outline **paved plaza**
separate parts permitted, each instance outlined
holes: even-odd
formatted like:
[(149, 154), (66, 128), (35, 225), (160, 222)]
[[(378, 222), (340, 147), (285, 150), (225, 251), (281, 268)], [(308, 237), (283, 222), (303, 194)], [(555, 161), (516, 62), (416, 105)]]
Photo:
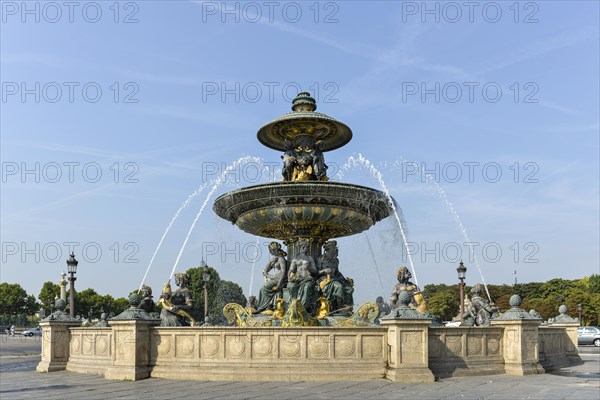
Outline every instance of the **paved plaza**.
[(431, 384), (403, 384), (380, 380), (337, 382), (240, 382), (182, 381), (151, 379), (134, 382), (111, 381), (99, 376), (62, 372), (44, 374), (35, 372), (35, 368), (40, 359), (41, 338), (8, 337), (0, 334), (0, 398), (13, 400), (22, 399), (103, 399), (227, 399), (404, 399), (565, 399), (588, 400), (600, 399), (600, 348), (587, 346), (579, 348), (583, 364), (540, 375), (521, 377), (502, 375), (443, 379)]

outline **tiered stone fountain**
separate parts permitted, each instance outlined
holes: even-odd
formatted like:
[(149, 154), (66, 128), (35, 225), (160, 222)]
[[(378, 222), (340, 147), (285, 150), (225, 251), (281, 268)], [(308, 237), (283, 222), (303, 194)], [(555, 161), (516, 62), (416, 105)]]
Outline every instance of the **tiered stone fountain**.
[[(307, 255), (318, 262), (324, 244), (330, 239), (352, 235), (367, 230), (380, 220), (391, 215), (392, 209), (389, 197), (383, 192), (363, 186), (329, 181), (323, 153), (342, 147), (352, 139), (352, 132), (348, 126), (327, 115), (317, 112), (315, 101), (308, 93), (300, 93), (293, 101), (292, 112), (285, 114), (266, 124), (257, 131), (258, 139), (263, 145), (283, 152), (283, 181), (247, 187), (227, 193), (216, 199), (213, 209), (221, 217), (231, 222), (244, 231), (253, 235), (281, 240), (288, 248), (288, 267), (298, 254), (298, 245), (303, 242), (307, 247)], [(283, 290), (286, 308), (293, 299), (288, 297), (287, 291)], [(317, 310), (317, 306), (309, 304), (307, 308)]]
[[(355, 380), (384, 378), (400, 382), (434, 382), (434, 372), (437, 377), (508, 373), (514, 375), (537, 374), (580, 360), (577, 351), (577, 321), (566, 316), (564, 306), (554, 323), (540, 327), (541, 320), (522, 310), (520, 296), (512, 296), (510, 303), (513, 308), (486, 326), (451, 327), (432, 326), (430, 318), (410, 306), (412, 295), (404, 275), (399, 275), (393, 294), (397, 299), (395, 307), (374, 326), (379, 310), (375, 304), (367, 303), (351, 314), (331, 316), (322, 292), (317, 305), (306, 303), (308, 290), (327, 292), (327, 284), (333, 281), (353, 285), (347, 279), (326, 271), (337, 270), (337, 243), (331, 239), (355, 234), (368, 229), (393, 211), (391, 201), (384, 193), (367, 187), (328, 181), (323, 153), (340, 147), (351, 141), (352, 133), (345, 124), (316, 111), (315, 101), (306, 93), (300, 93), (293, 103), (293, 112), (279, 117), (258, 130), (259, 141), (267, 146), (284, 152), (283, 182), (248, 187), (225, 194), (215, 201), (214, 211), (250, 234), (282, 240), (291, 254), (287, 261), (278, 241), (269, 246), (282, 277), (289, 277), (287, 285), (265, 283), (263, 289), (277, 305), (271, 314), (234, 304), (226, 305), (224, 312), (238, 327), (200, 326), (159, 326), (162, 321), (143, 310), (150, 303), (137, 294), (130, 296), (130, 308), (101, 326), (85, 327), (66, 313), (64, 300), (59, 300), (54, 313), (43, 321), (42, 359), (36, 370), (42, 372), (67, 371), (100, 374), (109, 379), (137, 380), (152, 377), (175, 379), (213, 380), (308, 381)], [(189, 298), (170, 294), (170, 288), (161, 295), (163, 307), (172, 300), (180, 309), (168, 311), (181, 315), (181, 305)], [(303, 267), (305, 274), (302, 280), (297, 279)], [(187, 290), (181, 282), (179, 290)]]

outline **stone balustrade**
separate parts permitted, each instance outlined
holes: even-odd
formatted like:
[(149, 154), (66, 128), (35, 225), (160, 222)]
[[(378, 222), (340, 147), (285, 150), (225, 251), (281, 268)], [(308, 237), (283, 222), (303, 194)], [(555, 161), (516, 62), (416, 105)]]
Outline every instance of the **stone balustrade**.
[(244, 328), (228, 327), (158, 327), (156, 321), (112, 321), (109, 328), (81, 328), (59, 321), (43, 322), (44, 337), (41, 361), (37, 371), (48, 372), (63, 370), (104, 375), (108, 379), (136, 380), (151, 377), (174, 379), (207, 380), (326, 381), (368, 379), (386, 379), (405, 382), (433, 382), (434, 377), (539, 373), (578, 361), (575, 325), (539, 327), (539, 321), (496, 321), (492, 327), (432, 327), (428, 321), (391, 319), (376, 327), (305, 327), (291, 328), (269, 327)]
[(429, 327), (429, 367), (436, 377), (487, 375), (504, 373), (503, 340), (503, 328), (495, 327)]

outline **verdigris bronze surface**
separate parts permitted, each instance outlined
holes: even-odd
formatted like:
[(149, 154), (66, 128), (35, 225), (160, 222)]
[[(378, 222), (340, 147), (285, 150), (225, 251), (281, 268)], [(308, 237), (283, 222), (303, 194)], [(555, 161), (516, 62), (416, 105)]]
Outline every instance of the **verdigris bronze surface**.
[(370, 228), (380, 220), (389, 216), (392, 211), (388, 198), (383, 192), (365, 187), (346, 183), (309, 181), (307, 182), (278, 182), (247, 187), (225, 194), (216, 199), (213, 208), (217, 215), (231, 222), (244, 231), (254, 235), (282, 240), (290, 240), (296, 238), (313, 238), (323, 243), (327, 240), (359, 233)]
[(325, 253), (319, 257), (318, 264), (318, 285), (323, 295), (327, 300), (332, 312), (342, 314), (351, 314), (352, 309), (354, 302), (353, 298), (354, 286), (353, 280), (345, 277), (339, 269), (339, 264), (337, 242), (332, 240), (325, 243), (323, 247)]
[[(267, 310), (274, 310), (276, 306), (276, 298), (282, 298), (283, 289), (287, 283), (287, 262), (285, 258), (287, 253), (283, 251), (280, 244), (276, 242), (271, 242), (269, 246), (269, 253), (271, 254), (271, 258), (263, 272), (265, 283), (260, 290), (259, 295), (258, 302), (254, 308), (253, 312), (257, 313)], [(268, 274), (271, 270), (275, 270), (275, 274), (272, 276)]]
[(465, 295), (465, 307), (464, 322), (460, 325), (469, 326), (490, 326), (490, 321), (498, 316), (499, 309), (482, 297), (482, 294), (484, 289), (483, 285), (476, 283), (471, 290), (471, 300)]
[(427, 305), (419, 288), (411, 281), (412, 275), (406, 266), (401, 266), (397, 272), (397, 276), (398, 282), (393, 289), (390, 297), (391, 307), (397, 307), (400, 305), (399, 301), (399, 297), (402, 292), (406, 292), (410, 294), (410, 299), (409, 306), (417, 311), (421, 314), (426, 314), (427, 310)]
[(192, 293), (187, 287), (190, 277), (184, 273), (175, 273), (175, 283), (180, 287), (172, 293), (170, 283), (166, 283), (163, 287), (163, 290), (158, 303), (163, 306), (160, 316), (161, 322), (160, 326), (192, 326), (196, 325), (196, 321), (191, 314), (193, 310), (193, 298)]
[(129, 296), (129, 301), (130, 307), (124, 311), (120, 314), (112, 318), (109, 318), (109, 321), (130, 321), (134, 320), (151, 321), (158, 321), (158, 318), (148, 313), (143, 309), (139, 308), (142, 301), (141, 295), (134, 293)]
[(81, 322), (80, 320), (74, 317), (71, 317), (71, 315), (65, 311), (66, 307), (66, 301), (60, 298), (55, 301), (54, 312), (41, 321), (53, 321), (76, 322)]
[(286, 151), (285, 141), (308, 145), (313, 144), (317, 141), (322, 141), (321, 151), (330, 151), (342, 147), (352, 139), (352, 131), (347, 125), (327, 115), (317, 112), (315, 99), (311, 97), (309, 93), (301, 92), (293, 101), (292, 112), (281, 116), (261, 127), (257, 134), (258, 140), (264, 145), (274, 150)]
[(152, 292), (152, 288), (150, 286), (143, 284), (140, 293), (142, 299), (140, 303), (139, 307), (149, 313), (153, 313), (154, 312), (155, 304), (153, 300)]

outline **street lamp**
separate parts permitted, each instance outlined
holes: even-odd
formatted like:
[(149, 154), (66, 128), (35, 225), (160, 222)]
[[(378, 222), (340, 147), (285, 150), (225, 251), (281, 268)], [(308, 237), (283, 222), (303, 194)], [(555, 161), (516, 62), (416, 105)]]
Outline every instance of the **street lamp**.
[(205, 325), (208, 325), (208, 283), (210, 280), (210, 274), (209, 269), (205, 261), (203, 259), (201, 262), (201, 267), (204, 268), (202, 275), (202, 276), (204, 283), (204, 319)]
[(460, 283), (459, 281), (460, 299), (460, 321), (464, 321), (464, 288), (465, 284), (464, 281), (466, 277), (466, 273), (467, 269), (464, 265), (462, 260), (461, 260), (458, 268), (457, 269), (458, 276)]
[(577, 307), (578, 308), (579, 320), (580, 326), (582, 326), (582, 304), (578, 304)]
[(70, 283), (70, 313), (71, 317), (75, 317), (75, 308), (74, 287), (74, 283), (77, 278), (74, 276), (77, 271), (78, 262), (75, 258), (74, 253), (71, 253), (69, 257), (66, 262), (68, 267), (68, 272), (70, 275), (69, 279)]

